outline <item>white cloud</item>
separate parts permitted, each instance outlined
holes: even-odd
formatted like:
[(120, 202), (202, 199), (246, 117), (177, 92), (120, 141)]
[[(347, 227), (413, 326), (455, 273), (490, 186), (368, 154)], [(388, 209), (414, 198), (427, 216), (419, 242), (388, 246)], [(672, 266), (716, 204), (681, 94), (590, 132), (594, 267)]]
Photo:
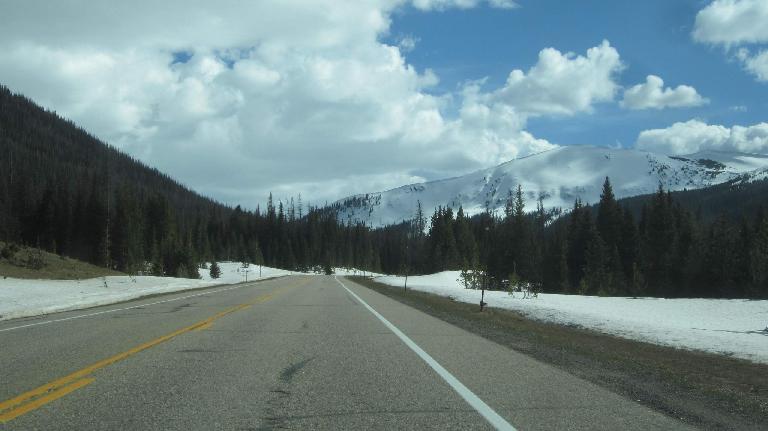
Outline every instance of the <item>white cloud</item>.
[(463, 90), (462, 98), (463, 102), (458, 118), (447, 125), (445, 136), (446, 141), (458, 146), (470, 142), (479, 150), (477, 155), (483, 155), (482, 164), (488, 166), (504, 162), (516, 157), (534, 153), (553, 148), (553, 145), (545, 140), (536, 138), (524, 130), (527, 116), (517, 111), (515, 107), (500, 102), (488, 101), (493, 98), (480, 91), (479, 83), (469, 83)]
[(758, 81), (768, 82), (768, 50), (764, 50), (752, 56), (746, 49), (741, 49), (737, 55), (737, 56), (742, 62), (745, 69), (757, 78)]
[(491, 6), (496, 8), (507, 9), (517, 8), (519, 6), (518, 5), (515, 1), (511, 0), (488, 0), (488, 4)]
[(699, 106), (708, 103), (708, 100), (699, 95), (695, 88), (685, 85), (680, 85), (673, 89), (668, 87), (664, 89), (664, 82), (660, 77), (653, 75), (647, 75), (645, 83), (636, 85), (624, 91), (624, 95), (620, 105), (626, 108), (635, 110), (644, 109), (661, 109), (671, 107), (688, 107)]
[(768, 123), (760, 123), (750, 126), (740, 126), (736, 125), (730, 128), (720, 125), (709, 125), (698, 120), (692, 120), (685, 122), (678, 122), (667, 128), (642, 131), (637, 139), (636, 148), (668, 154), (689, 154), (704, 150), (736, 151), (750, 153), (768, 153)]
[(419, 38), (411, 36), (406, 36), (401, 38), (398, 42), (398, 46), (402, 52), (408, 52), (413, 51), (416, 47), (417, 43), (419, 42)]
[(741, 47), (736, 53), (735, 58), (742, 63), (745, 70), (754, 76), (759, 81), (768, 82), (768, 51), (763, 49), (754, 55), (743, 45), (768, 43), (768, 0), (716, 0), (698, 12), (692, 36), (698, 42), (720, 45), (728, 49), (735, 47)]
[(693, 33), (693, 37), (696, 41), (729, 46), (739, 45), (745, 43), (755, 43), (768, 42), (768, 3), (764, 0), (715, 0), (697, 13)]
[(483, 3), (487, 3), (491, 7), (505, 9), (510, 9), (518, 7), (516, 1), (512, 0), (413, 0), (413, 5), (417, 8), (423, 10), (442, 10), (450, 8), (460, 8), (465, 9), (475, 7)]
[[(503, 88), (481, 91), (479, 83), (469, 83), (457, 94), (434, 94), (438, 76), (430, 70), (419, 71), (405, 61), (401, 48), (380, 42), (388, 32), (391, 14), (406, 3), (399, 0), (265, 0), (257, 2), (222, 1), (213, 6), (202, 0), (104, 2), (32, 0), (4, 5), (0, 20), (0, 82), (71, 119), (112, 144), (174, 176), (195, 189), (225, 201), (250, 206), (264, 200), (270, 190), (296, 194), (301, 192), (315, 203), (353, 193), (393, 187), (429, 172), (432, 178), (461, 173), (553, 147), (525, 130), (528, 117), (542, 115), (571, 115), (591, 111), (593, 104), (613, 100), (618, 87), (613, 78), (622, 68), (618, 53), (607, 41), (581, 55), (545, 48), (529, 72), (513, 71)], [(421, 2), (421, 8), (474, 6), (480, 1)], [(489, 1), (489, 6), (512, 6), (513, 2)]]
[(581, 112), (591, 112), (594, 103), (612, 101), (619, 87), (614, 78), (623, 68), (619, 54), (606, 40), (599, 45), (587, 50), (586, 57), (572, 53), (563, 53), (553, 48), (547, 48), (540, 51), (538, 61), (527, 73), (517, 69), (511, 72), (504, 87), (492, 94), (492, 100), (514, 106), (518, 111), (532, 115), (571, 115)]

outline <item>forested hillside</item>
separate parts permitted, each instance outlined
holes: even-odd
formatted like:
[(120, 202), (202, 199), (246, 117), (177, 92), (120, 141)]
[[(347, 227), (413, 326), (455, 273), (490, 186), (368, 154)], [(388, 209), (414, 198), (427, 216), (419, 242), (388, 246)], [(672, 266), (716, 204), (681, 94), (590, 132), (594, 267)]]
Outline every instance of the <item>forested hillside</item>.
[(468, 219), (460, 208), (456, 216), (450, 208), (441, 208), (433, 215), (427, 235), (414, 235), (408, 248), (411, 252), (411, 267), (418, 273), (460, 269), (482, 273), (487, 286), (492, 289), (507, 288), (508, 284), (545, 292), (596, 295), (641, 295), (671, 297), (768, 297), (768, 216), (764, 209), (768, 207), (768, 181), (724, 184), (711, 189), (672, 193), (659, 188), (656, 194), (617, 201), (607, 177), (599, 204), (589, 207), (577, 200), (566, 216), (556, 218), (539, 204), (533, 213), (527, 212), (523, 189), (509, 195), (504, 213), (484, 213)]
[(246, 260), (278, 267), (299, 268), (333, 262), (366, 267), (376, 260), (372, 244), (360, 238), (361, 227), (338, 225), (333, 217), (312, 208), (304, 209), (299, 202), (269, 204), (265, 211), (251, 212), (225, 206), (193, 192), (164, 174), (103, 143), (69, 121), (42, 109), (26, 98), (0, 86), (0, 233), (0, 240), (24, 244), (130, 273), (149, 272), (158, 275), (197, 276), (197, 264), (202, 261), (216, 259)]

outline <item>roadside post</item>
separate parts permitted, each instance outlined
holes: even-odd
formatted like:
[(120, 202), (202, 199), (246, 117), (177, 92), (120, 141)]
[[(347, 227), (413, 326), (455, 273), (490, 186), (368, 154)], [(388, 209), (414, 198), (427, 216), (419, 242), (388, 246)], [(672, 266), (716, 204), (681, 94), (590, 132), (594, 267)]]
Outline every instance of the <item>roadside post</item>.
[(484, 302), (484, 293), (486, 288), (487, 280), (487, 276), (485, 272), (483, 272), (483, 280), (481, 293), (480, 310), (482, 312), (487, 304), (487, 303)]

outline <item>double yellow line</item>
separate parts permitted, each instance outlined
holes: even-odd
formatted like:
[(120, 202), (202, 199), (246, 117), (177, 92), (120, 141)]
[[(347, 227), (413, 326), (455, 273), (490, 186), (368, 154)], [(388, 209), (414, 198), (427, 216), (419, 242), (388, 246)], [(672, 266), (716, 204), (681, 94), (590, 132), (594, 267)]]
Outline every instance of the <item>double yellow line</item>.
[(8, 400), (0, 402), (0, 423), (7, 422), (68, 394), (91, 383), (96, 379), (89, 376), (98, 370), (125, 359), (140, 352), (172, 339), (187, 332), (210, 328), (215, 321), (227, 315), (247, 308), (256, 304), (265, 302), (273, 298), (273, 293), (257, 297), (254, 301), (229, 308), (211, 317), (148, 342), (103, 360), (73, 373)]

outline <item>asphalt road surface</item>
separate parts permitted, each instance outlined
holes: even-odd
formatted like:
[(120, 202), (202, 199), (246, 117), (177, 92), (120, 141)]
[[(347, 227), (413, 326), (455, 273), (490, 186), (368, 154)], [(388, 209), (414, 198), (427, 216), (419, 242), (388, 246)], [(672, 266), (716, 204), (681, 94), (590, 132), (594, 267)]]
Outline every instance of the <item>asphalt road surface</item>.
[(110, 429), (249, 430), (272, 429), (418, 429), (619, 430), (686, 429), (684, 424), (550, 366), (455, 327), (344, 279), (331, 276), (296, 276), (249, 284), (180, 293), (86, 310), (0, 322), (0, 430)]

